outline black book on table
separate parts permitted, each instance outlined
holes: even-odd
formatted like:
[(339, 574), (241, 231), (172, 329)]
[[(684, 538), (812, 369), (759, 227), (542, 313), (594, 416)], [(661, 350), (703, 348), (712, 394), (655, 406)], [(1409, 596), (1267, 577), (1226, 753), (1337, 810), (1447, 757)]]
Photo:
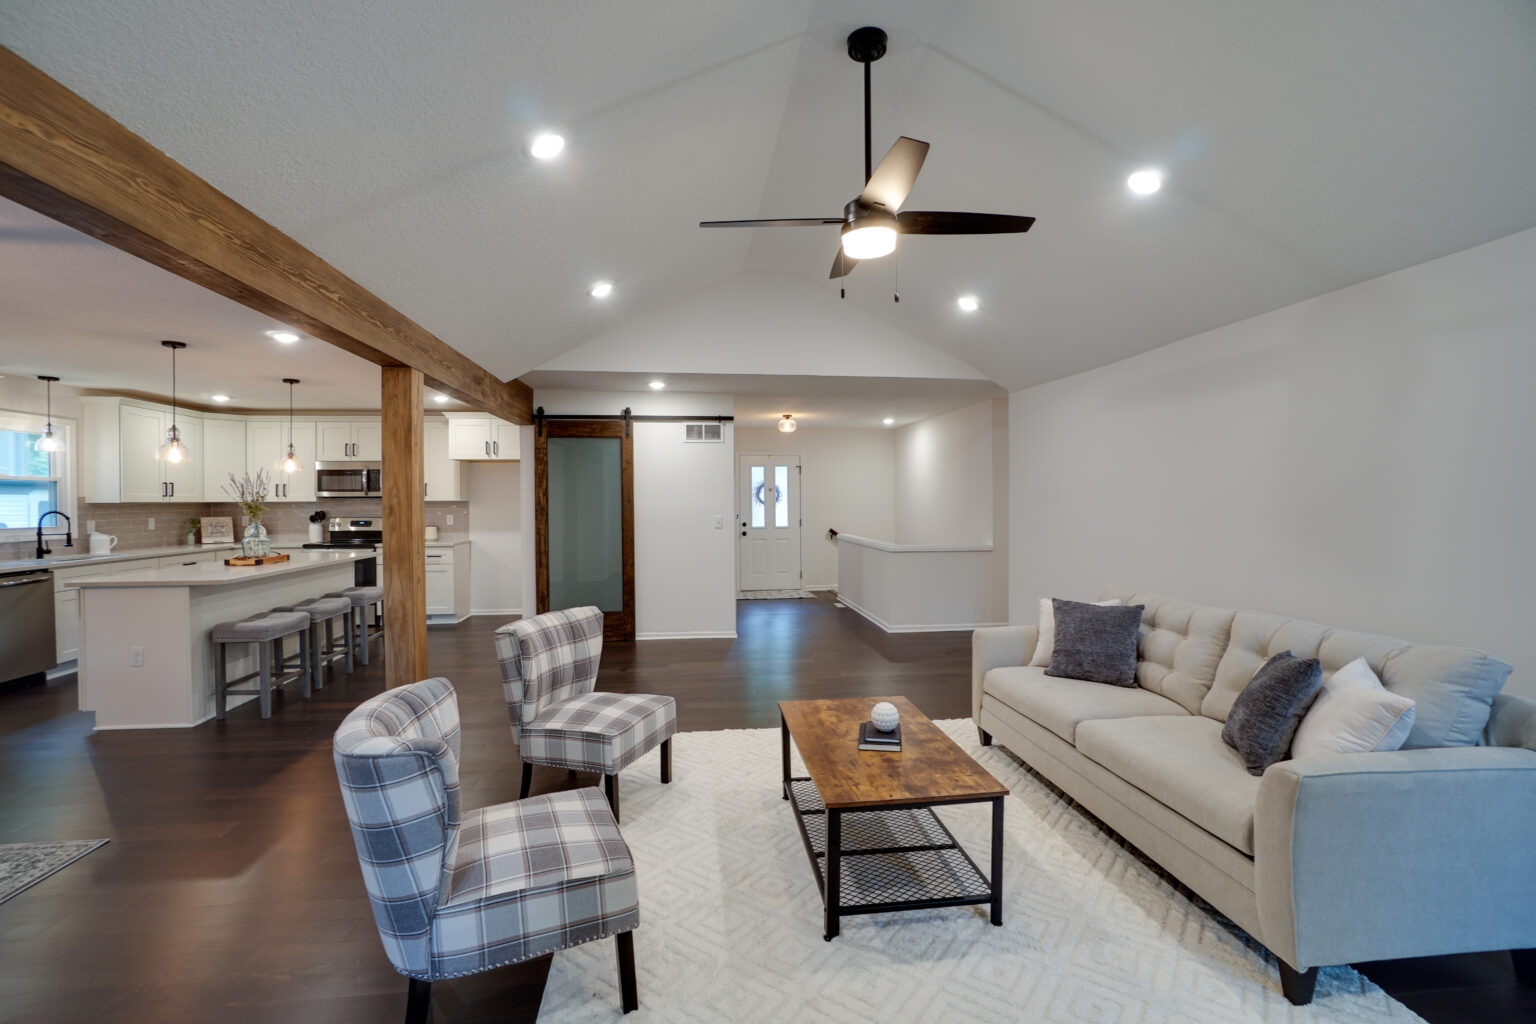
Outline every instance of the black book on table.
[(870, 721), (860, 723), (859, 750), (876, 750), (899, 751), (901, 747), (900, 726), (888, 733), (880, 732)]

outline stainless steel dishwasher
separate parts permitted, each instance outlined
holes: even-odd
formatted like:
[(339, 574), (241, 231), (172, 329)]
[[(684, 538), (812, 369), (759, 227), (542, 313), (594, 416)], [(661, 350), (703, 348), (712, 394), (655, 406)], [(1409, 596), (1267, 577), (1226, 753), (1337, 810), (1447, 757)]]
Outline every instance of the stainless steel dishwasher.
[(53, 578), (50, 570), (27, 569), (0, 573), (0, 678), (0, 690), (13, 689), (43, 681), (43, 674), (56, 664)]

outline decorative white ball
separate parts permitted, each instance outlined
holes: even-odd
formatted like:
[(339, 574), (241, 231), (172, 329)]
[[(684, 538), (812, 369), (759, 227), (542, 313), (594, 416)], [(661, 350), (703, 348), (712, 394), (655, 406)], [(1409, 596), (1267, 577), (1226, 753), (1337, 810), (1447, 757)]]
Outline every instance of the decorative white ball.
[(895, 705), (888, 702), (880, 702), (871, 709), (871, 720), (876, 729), (882, 732), (891, 732), (899, 725), (899, 712)]

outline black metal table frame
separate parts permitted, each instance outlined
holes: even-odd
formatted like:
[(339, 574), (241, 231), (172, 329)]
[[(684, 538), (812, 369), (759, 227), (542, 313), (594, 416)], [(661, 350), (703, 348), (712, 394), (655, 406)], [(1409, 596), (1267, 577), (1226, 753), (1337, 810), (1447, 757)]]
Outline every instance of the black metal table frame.
[[(1004, 796), (948, 799), (886, 805), (846, 811), (828, 808), (804, 810), (793, 794), (792, 783), (802, 781), (815, 782), (809, 776), (791, 777), (791, 734), (781, 713), (782, 775), (783, 799), (790, 803), (824, 901), (824, 939), (829, 942), (840, 934), (840, 920), (845, 916), (973, 905), (990, 904), (990, 922), (995, 926), (1002, 926), (1002, 873)], [(957, 851), (976, 874), (988, 883), (988, 894), (959, 897), (895, 901), (846, 907), (841, 905), (841, 860), (846, 856), (873, 856), (950, 849)], [(947, 838), (947, 843), (916, 845), (846, 851), (842, 850), (842, 818), (845, 813), (863, 814), (926, 809)], [(991, 873), (988, 879), (931, 808), (938, 806), (978, 803), (992, 803)], [(826, 854), (817, 853), (804, 819), (806, 814), (826, 814)], [(824, 856), (825, 872), (817, 863)]]

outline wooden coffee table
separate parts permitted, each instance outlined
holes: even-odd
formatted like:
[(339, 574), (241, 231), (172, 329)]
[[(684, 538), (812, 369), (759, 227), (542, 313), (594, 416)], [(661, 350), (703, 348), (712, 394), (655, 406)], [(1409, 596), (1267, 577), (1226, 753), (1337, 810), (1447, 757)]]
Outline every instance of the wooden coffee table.
[[(790, 801), (824, 899), (826, 941), (838, 936), (842, 916), (990, 903), (992, 925), (1002, 925), (1002, 852), (1005, 788), (904, 697), (780, 701), (784, 798)], [(991, 883), (930, 808), (938, 805), (992, 802)], [(859, 725), (880, 700), (888, 700), (900, 710), (903, 749), (899, 753), (858, 750)], [(794, 738), (810, 776), (791, 777), (790, 738)]]

